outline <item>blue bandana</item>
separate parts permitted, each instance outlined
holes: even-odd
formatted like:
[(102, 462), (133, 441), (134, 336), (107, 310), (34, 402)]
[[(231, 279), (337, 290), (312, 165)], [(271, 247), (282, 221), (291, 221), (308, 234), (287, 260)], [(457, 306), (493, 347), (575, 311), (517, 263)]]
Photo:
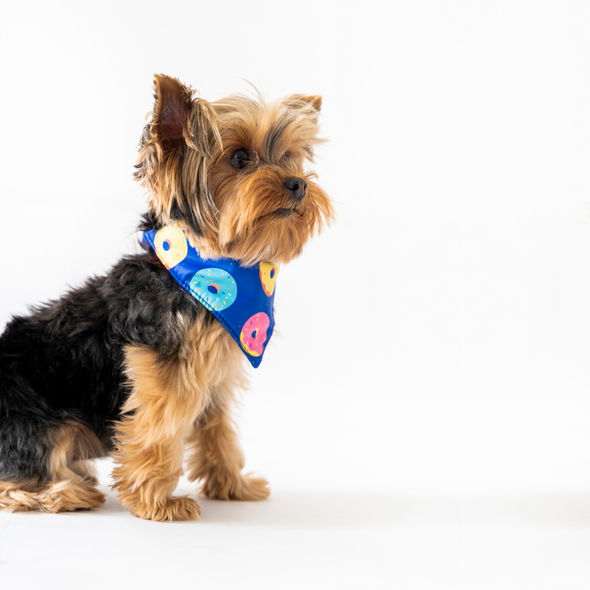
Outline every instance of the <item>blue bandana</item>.
[(173, 277), (181, 286), (202, 304), (219, 320), (240, 347), (254, 368), (260, 365), (266, 347), (272, 335), (274, 327), (273, 307), (275, 285), (279, 267), (269, 263), (261, 263), (251, 267), (242, 267), (237, 260), (226, 258), (211, 260), (201, 258), (196, 250), (192, 247), (181, 229), (173, 226), (166, 226), (158, 230), (149, 230), (144, 232), (144, 238)]

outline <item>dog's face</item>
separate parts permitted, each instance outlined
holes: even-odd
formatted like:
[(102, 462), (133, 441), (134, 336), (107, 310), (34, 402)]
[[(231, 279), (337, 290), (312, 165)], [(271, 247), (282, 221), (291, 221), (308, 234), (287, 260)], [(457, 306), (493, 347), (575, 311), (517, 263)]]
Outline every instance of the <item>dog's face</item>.
[(315, 96), (294, 95), (271, 104), (241, 96), (234, 96), (212, 103), (193, 97), (192, 91), (172, 77), (155, 76), (155, 105), (152, 118), (142, 137), (136, 176), (149, 189), (151, 210), (161, 225), (174, 221), (182, 227), (192, 244), (205, 256), (236, 258), (249, 265), (264, 261), (284, 263), (299, 255), (308, 239), (321, 230), (324, 223), (332, 220), (331, 200), (315, 181), (315, 175), (304, 171), (305, 161), (313, 161), (313, 147), (320, 142), (318, 121), (321, 99)]

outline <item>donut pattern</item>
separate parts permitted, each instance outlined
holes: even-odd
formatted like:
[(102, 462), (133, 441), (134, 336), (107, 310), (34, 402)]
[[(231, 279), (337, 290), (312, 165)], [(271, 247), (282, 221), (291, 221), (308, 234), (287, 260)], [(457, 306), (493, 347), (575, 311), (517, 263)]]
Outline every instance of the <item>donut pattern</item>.
[(278, 267), (269, 263), (263, 262), (260, 263), (259, 274), (262, 286), (265, 294), (269, 297), (273, 294), (278, 274)]
[(251, 266), (243, 266), (239, 260), (228, 258), (207, 259), (203, 257), (188, 241), (183, 231), (176, 224), (144, 231), (144, 241), (148, 243), (170, 275), (188, 294), (208, 309), (225, 328), (253, 367), (259, 367), (274, 329), (274, 299), (276, 292), (276, 284), (279, 266), (266, 262)]
[(190, 282), (190, 290), (210, 309), (214, 311), (222, 311), (230, 307), (236, 301), (238, 290), (237, 285), (234, 279), (230, 274), (223, 270), (218, 268), (208, 268), (195, 273)]
[(240, 341), (246, 352), (252, 356), (261, 356), (264, 351), (264, 346), (267, 336), (267, 331), (270, 324), (269, 316), (263, 312), (259, 312), (249, 318), (243, 327), (240, 336)]
[(169, 270), (185, 259), (188, 253), (188, 244), (184, 233), (180, 228), (173, 226), (165, 226), (156, 233), (154, 239), (154, 243), (156, 254), (168, 270)]

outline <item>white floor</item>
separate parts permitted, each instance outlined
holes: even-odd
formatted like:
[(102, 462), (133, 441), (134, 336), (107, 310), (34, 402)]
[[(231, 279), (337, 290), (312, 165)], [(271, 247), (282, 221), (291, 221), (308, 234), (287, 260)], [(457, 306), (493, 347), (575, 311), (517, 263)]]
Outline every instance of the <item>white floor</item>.
[[(277, 589), (296, 588), (497, 589), (590, 588), (590, 493), (537, 496), (503, 496), (468, 499), (387, 494), (312, 493), (275, 491), (269, 500), (261, 503), (228, 503), (199, 499), (204, 513), (199, 522), (162, 524), (142, 521), (127, 514), (111, 491), (106, 504), (95, 512), (54, 515), (31, 513), (0, 513), (0, 587), (4, 589), (134, 588), (195, 587)], [(189, 483), (182, 481), (179, 491), (190, 491)]]

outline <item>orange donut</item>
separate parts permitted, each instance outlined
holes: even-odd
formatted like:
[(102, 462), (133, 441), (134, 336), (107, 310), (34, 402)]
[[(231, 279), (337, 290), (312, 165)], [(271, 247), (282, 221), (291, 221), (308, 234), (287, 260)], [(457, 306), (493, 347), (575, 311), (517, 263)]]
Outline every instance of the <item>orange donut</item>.
[(264, 262), (260, 264), (259, 273), (262, 286), (265, 294), (269, 297), (273, 294), (278, 273), (278, 267), (274, 265), (269, 263)]

